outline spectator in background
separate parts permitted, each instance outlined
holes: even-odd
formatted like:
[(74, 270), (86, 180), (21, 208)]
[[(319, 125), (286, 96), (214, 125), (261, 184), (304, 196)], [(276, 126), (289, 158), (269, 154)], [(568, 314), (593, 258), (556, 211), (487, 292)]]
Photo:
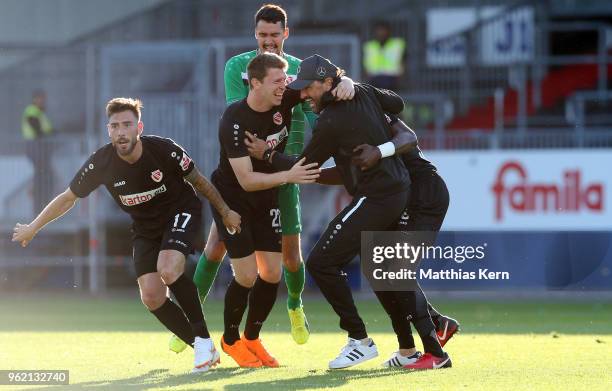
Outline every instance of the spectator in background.
[(44, 207), (52, 192), (53, 180), (52, 182), (53, 174), (50, 163), (50, 150), (49, 141), (45, 139), (53, 133), (53, 128), (51, 123), (45, 114), (46, 94), (43, 90), (36, 90), (33, 94), (32, 103), (25, 108), (22, 117), (22, 135), (26, 143), (26, 153), (32, 163), (34, 171), (33, 178), (33, 205), (34, 211), (40, 210)]
[(375, 26), (374, 31), (375, 39), (366, 42), (363, 47), (363, 58), (364, 66), (368, 83), (376, 87), (393, 90), (398, 90), (399, 79), (403, 72), (403, 58), (405, 50), (405, 40), (401, 38), (391, 37), (391, 29), (388, 23), (384, 22), (378, 22)]

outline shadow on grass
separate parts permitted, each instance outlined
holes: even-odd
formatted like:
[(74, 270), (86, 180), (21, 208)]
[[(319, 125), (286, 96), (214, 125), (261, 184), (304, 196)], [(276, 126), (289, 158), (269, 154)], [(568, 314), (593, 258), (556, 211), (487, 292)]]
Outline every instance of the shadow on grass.
[[(230, 383), (232, 377), (238, 377), (243, 374), (251, 374), (254, 369), (238, 368), (219, 368), (206, 373), (193, 374), (189, 373), (174, 375), (169, 374), (167, 369), (155, 369), (141, 375), (127, 378), (108, 381), (103, 380), (70, 384), (69, 388), (77, 390), (99, 390), (103, 391), (126, 390), (137, 390), (162, 387), (177, 387), (199, 383), (198, 390), (210, 390), (220, 388), (207, 388), (205, 383), (224, 379)], [(388, 369), (379, 369), (361, 370), (357, 369), (345, 370), (311, 370), (307, 376), (279, 379), (275, 378), (274, 370), (266, 369), (258, 369), (257, 371), (269, 371), (270, 380), (239, 384), (227, 384), (223, 386), (223, 390), (243, 390), (246, 386), (251, 390), (268, 390), (272, 389), (299, 390), (325, 388), (333, 388), (345, 385), (351, 380), (360, 379), (374, 379), (399, 373), (401, 372)], [(57, 385), (35, 389), (39, 390), (58, 390)]]
[[(388, 376), (400, 373), (400, 371), (396, 371), (392, 369), (368, 369), (366, 370), (354, 369), (348, 370), (311, 370), (308, 375), (301, 377), (278, 379), (272, 379), (267, 381), (251, 382), (248, 389), (259, 390), (281, 389), (286, 390), (325, 389), (340, 387), (347, 384), (349, 381), (357, 379), (374, 379)], [(224, 390), (240, 390), (244, 389), (244, 384), (229, 384), (224, 387)]]
[[(206, 373), (187, 373), (176, 375), (170, 375), (168, 369), (159, 369), (151, 370), (141, 375), (127, 378), (107, 381), (102, 380), (78, 383), (71, 383), (69, 387), (72, 390), (98, 390), (102, 391), (129, 390), (139, 390), (151, 388), (166, 387), (176, 387), (193, 384), (201, 383), (198, 390), (212, 390), (212, 388), (206, 388), (206, 381), (214, 381), (232, 376), (241, 374), (249, 371), (249, 369), (237, 368), (219, 368)], [(57, 386), (48, 386), (50, 387), (37, 388), (37, 390), (43, 389), (58, 390)]]

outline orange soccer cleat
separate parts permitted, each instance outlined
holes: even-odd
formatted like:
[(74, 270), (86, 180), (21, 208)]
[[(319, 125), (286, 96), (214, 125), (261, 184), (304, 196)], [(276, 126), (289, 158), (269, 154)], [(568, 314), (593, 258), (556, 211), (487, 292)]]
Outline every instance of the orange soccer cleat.
[(263, 365), (259, 358), (248, 349), (242, 340), (238, 340), (232, 345), (226, 344), (222, 336), (221, 342), (221, 346), (223, 351), (227, 354), (234, 359), (234, 360), (240, 367), (255, 368), (261, 367)]
[(241, 340), (250, 352), (254, 354), (261, 362), (265, 366), (274, 368), (279, 367), (279, 363), (275, 358), (270, 355), (263, 345), (260, 338), (253, 340), (249, 340), (243, 335)]

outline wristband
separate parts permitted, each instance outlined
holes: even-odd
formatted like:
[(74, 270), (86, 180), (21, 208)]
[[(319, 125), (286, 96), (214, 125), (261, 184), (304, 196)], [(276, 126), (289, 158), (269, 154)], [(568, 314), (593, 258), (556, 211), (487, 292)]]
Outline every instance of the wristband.
[(395, 155), (395, 145), (390, 141), (383, 144), (377, 146), (381, 153), (381, 158), (384, 158)]

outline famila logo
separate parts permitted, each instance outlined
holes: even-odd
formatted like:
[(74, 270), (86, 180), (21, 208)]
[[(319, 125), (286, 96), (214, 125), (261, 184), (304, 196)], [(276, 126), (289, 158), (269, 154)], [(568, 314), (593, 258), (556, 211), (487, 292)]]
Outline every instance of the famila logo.
[[(559, 183), (529, 182), (527, 171), (519, 161), (508, 161), (500, 166), (496, 179), (491, 189), (495, 197), (495, 218), (498, 222), (503, 220), (504, 205), (511, 210), (517, 213), (534, 213), (538, 212), (559, 214), (574, 213), (584, 210), (599, 212), (603, 212), (604, 187), (601, 182), (581, 183), (582, 174), (580, 169), (564, 170)], [(519, 179), (514, 185), (509, 185), (504, 182), (511, 172)]]

